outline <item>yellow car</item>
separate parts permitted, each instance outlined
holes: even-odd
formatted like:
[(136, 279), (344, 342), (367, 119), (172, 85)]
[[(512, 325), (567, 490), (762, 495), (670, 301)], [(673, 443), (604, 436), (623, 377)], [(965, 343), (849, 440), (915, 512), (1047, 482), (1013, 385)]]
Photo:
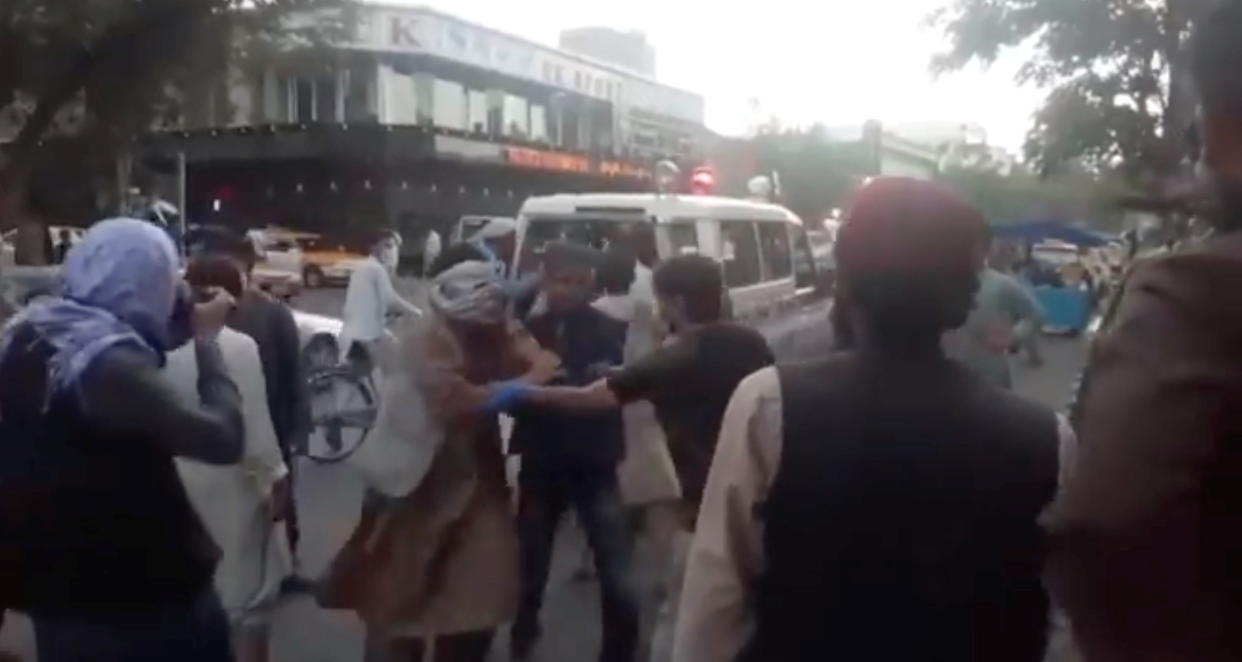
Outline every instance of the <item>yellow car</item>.
[(330, 284), (346, 284), (357, 262), (366, 258), (365, 253), (350, 242), (317, 234), (278, 228), (268, 228), (260, 231), (251, 231), (251, 236), (261, 247), (260, 253), (264, 262), (287, 269), (292, 268), (299, 272), (303, 286), (309, 289), (315, 289)]

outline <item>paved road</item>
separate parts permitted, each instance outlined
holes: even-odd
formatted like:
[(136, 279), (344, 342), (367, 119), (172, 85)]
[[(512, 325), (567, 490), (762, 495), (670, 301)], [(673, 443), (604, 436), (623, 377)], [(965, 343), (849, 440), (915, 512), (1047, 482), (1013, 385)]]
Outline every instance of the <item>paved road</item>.
[[(584, 544), (575, 526), (562, 529), (545, 608), (545, 633), (536, 659), (548, 662), (581, 662), (594, 658), (599, 644), (598, 598), (593, 583), (576, 581), (571, 577)], [(347, 466), (320, 466), (304, 462), (297, 494), (304, 529), (301, 553), (306, 574), (314, 576), (321, 571), (353, 527), (361, 503), (362, 487)], [(284, 601), (274, 621), (274, 662), (354, 662), (362, 659), (362, 627), (350, 613), (320, 611), (307, 597)], [(1080, 342), (1049, 339), (1046, 349), (1047, 364), (1038, 370), (1018, 369), (1019, 390), (1051, 405), (1060, 406), (1067, 399), (1069, 386), (1081, 363), (1084, 351)], [(764, 326), (784, 359), (812, 355), (828, 345), (825, 309), (821, 305)], [(10, 618), (4, 633), (0, 633), (0, 649), (13, 650), (33, 662), (33, 646), (28, 623), (19, 618)], [(322, 290), (304, 295), (297, 305), (320, 314), (340, 314), (341, 290)], [(417, 284), (403, 284), (409, 296), (418, 296)], [(505, 660), (501, 641), (492, 659)]]

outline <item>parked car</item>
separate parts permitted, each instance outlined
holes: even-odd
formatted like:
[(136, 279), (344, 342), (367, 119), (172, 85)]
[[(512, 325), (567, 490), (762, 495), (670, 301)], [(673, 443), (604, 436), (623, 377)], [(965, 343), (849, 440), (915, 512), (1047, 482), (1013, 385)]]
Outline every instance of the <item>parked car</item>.
[(295, 268), (300, 272), (302, 284), (307, 288), (316, 289), (331, 284), (343, 285), (347, 283), (357, 262), (366, 258), (366, 251), (347, 239), (272, 227), (263, 229), (251, 230), (248, 234), (266, 257), (266, 262), (276, 268), (288, 270)]
[[(47, 227), (51, 247), (54, 255), (48, 257), (54, 260), (56, 247), (60, 240), (61, 232), (68, 232), (71, 247), (81, 241), (85, 235), (87, 229), (78, 227), (57, 225)], [(16, 265), (16, 243), (17, 229), (12, 229), (0, 236), (0, 267)]]
[[(255, 242), (255, 251), (259, 258), (252, 274), (252, 279), (257, 286), (276, 297), (287, 300), (292, 298), (301, 292), (302, 284), (300, 263), (273, 263), (267, 260), (259, 245)], [(185, 243), (188, 254), (192, 257), (213, 244), (224, 245), (243, 239), (240, 232), (227, 226), (211, 224), (201, 224), (188, 227)], [(247, 238), (254, 242), (252, 236)]]

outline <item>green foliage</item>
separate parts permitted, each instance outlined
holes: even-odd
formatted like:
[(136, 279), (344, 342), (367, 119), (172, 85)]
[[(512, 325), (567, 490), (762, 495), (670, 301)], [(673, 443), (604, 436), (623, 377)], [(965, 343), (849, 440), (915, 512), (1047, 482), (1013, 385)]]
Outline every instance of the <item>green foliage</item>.
[(1066, 167), (1049, 177), (1042, 177), (1024, 170), (1017, 170), (1007, 175), (987, 171), (952, 168), (941, 173), (939, 179), (977, 207), (991, 224), (999, 224), (1035, 220), (1056, 220), (1086, 224), (1104, 230), (1116, 230), (1121, 227), (1122, 215), (1116, 202), (1127, 189), (1121, 179), (1113, 174), (1098, 175), (1079, 168)]
[[(1101, 229), (1111, 230), (1120, 227), (1121, 214), (1115, 202), (1128, 190), (1118, 175), (1110, 171), (1099, 172), (1071, 163), (1049, 176), (1041, 176), (1019, 166), (1004, 174), (985, 161), (975, 167), (948, 167), (939, 175), (939, 179), (981, 210), (990, 223), (1002, 223), (1041, 219), (1053, 219), (1085, 223)], [(820, 126), (807, 130), (789, 129), (776, 133), (764, 133), (754, 137), (752, 146), (757, 172), (780, 172), (783, 203), (810, 224), (828, 216), (831, 210), (845, 208), (855, 190), (874, 169), (873, 157), (862, 141), (831, 141)]]
[[(353, 19), (343, 0), (4, 0), (0, 5), (0, 104), (7, 123), (21, 128), (5, 151), (0, 176), (0, 219), (21, 195), (44, 153), (46, 138), (69, 136), (81, 142), (89, 155), (104, 161), (158, 121), (179, 117), (185, 104), (201, 103), (206, 89), (221, 85), (231, 68), (245, 69), (248, 60), (289, 48), (302, 48), (342, 36)], [(314, 11), (318, 21), (292, 23), (289, 16)]]
[(755, 138), (760, 173), (775, 171), (780, 173), (783, 203), (802, 218), (809, 221), (816, 221), (826, 217), (832, 209), (842, 207), (864, 177), (871, 173), (873, 163), (868, 151), (860, 142), (829, 141), (823, 128), (817, 126), (806, 130), (788, 130), (778, 133), (764, 133)]
[(1006, 49), (1022, 46), (1033, 50), (1030, 58), (1021, 69), (1017, 81), (1051, 88), (1045, 106), (1037, 113), (1026, 146), (1027, 155), (1039, 171), (1046, 174), (1070, 161), (1081, 161), (1096, 169), (1119, 167), (1134, 181), (1167, 175), (1182, 165), (1186, 154), (1184, 137), (1193, 120), (1193, 100), (1186, 75), (1185, 52), (1193, 18), (1204, 12), (1212, 0), (957, 0), (931, 17), (931, 23), (943, 29), (949, 38), (949, 49), (932, 60), (935, 73), (959, 69), (974, 61), (988, 66)]

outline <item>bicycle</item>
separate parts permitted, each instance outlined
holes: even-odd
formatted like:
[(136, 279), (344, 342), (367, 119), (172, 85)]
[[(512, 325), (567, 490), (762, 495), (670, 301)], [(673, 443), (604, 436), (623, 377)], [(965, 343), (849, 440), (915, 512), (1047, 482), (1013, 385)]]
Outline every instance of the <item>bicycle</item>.
[[(370, 349), (356, 342), (349, 349), (344, 361), (335, 360), (329, 364), (321, 354), (306, 373), (310, 392), (313, 430), (303, 454), (312, 461), (321, 464), (333, 464), (345, 461), (360, 448), (377, 422), (381, 399), (380, 390), (375, 373), (376, 361)], [(399, 319), (401, 315), (389, 315), (389, 324)], [(394, 342), (394, 336), (390, 331), (385, 342)]]

